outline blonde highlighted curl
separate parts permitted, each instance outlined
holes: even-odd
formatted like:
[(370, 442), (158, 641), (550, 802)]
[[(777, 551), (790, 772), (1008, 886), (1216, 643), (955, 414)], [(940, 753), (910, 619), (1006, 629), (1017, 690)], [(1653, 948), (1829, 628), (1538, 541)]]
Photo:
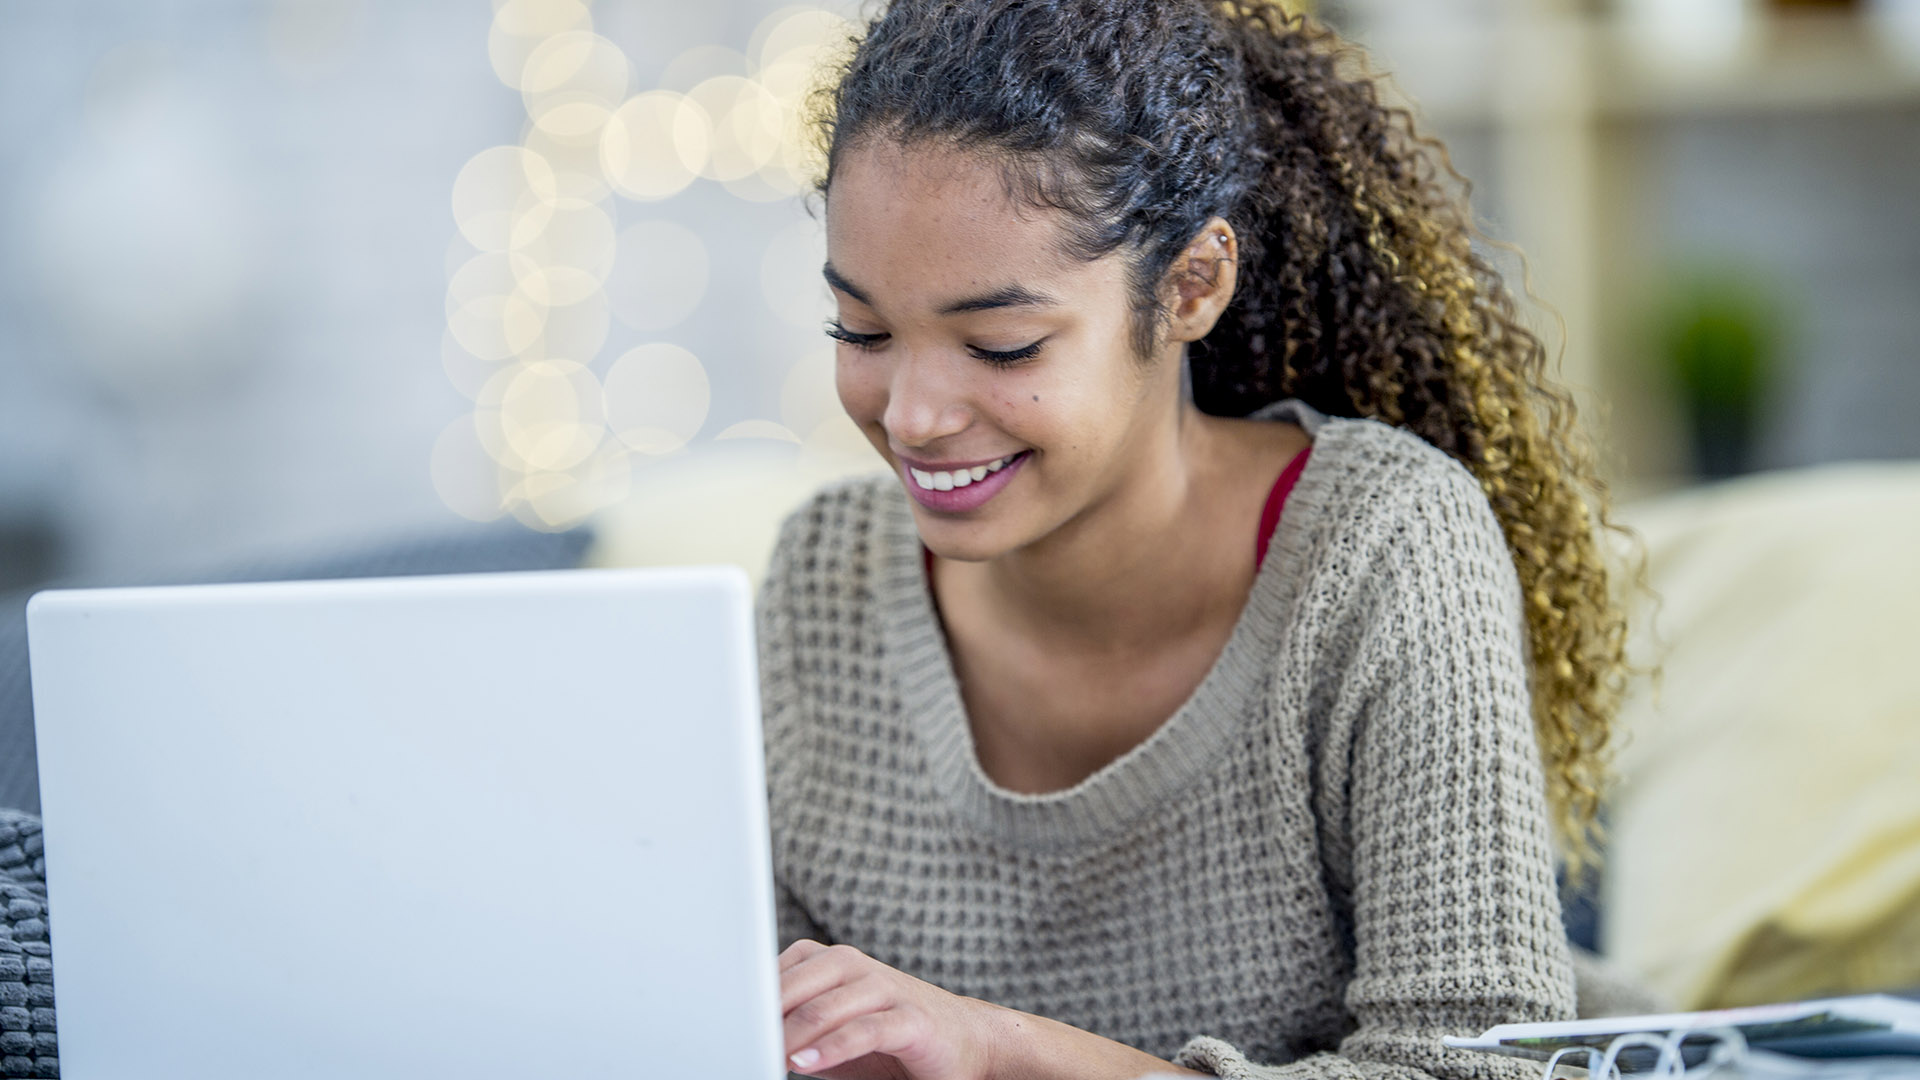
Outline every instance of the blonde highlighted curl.
[(1625, 619), (1612, 590), (1601, 538), (1611, 525), (1591, 452), (1577, 434), (1571, 399), (1549, 380), (1544, 343), (1521, 323), (1512, 293), (1479, 251), (1461, 179), (1440, 143), (1419, 133), (1409, 112), (1385, 104), (1359, 53), (1330, 31), (1268, 3), (1206, 0), (894, 0), (866, 29), (822, 106), (828, 190), (836, 161), (861, 138), (933, 139), (999, 158), (1026, 197), (1068, 213), (1070, 246), (1084, 259), (1124, 250), (1132, 271), (1138, 352), (1150, 356), (1161, 326), (1160, 286), (1173, 262), (1209, 219), (1225, 217), (1242, 240), (1235, 301), (1189, 359), (1195, 404), (1212, 415), (1237, 416), (1294, 396), (1331, 415), (1374, 418), (1412, 431), (1461, 462), (1478, 479), (1503, 529), (1524, 595), (1536, 727), (1556, 833), (1576, 873), (1595, 865), (1613, 719), (1626, 680)]

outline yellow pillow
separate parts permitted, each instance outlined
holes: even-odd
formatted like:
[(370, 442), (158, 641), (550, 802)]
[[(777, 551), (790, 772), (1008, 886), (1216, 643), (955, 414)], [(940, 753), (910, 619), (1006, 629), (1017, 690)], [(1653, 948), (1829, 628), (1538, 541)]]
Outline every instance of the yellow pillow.
[(1920, 464), (1842, 465), (1763, 476), (1666, 497), (1622, 513), (1647, 539), (1650, 582), (1660, 597), (1652, 636), (1644, 612), (1636, 622), (1635, 653), (1665, 667), (1656, 687), (1641, 686), (1622, 712), (1621, 786), (1612, 805), (1612, 838), (1604, 883), (1602, 943), (1608, 955), (1684, 1007), (1702, 1008), (1920, 985)]

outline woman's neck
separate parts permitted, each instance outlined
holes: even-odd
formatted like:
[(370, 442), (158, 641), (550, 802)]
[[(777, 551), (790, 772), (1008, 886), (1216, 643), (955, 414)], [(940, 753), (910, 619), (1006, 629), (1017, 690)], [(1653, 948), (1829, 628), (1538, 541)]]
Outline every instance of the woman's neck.
[[(983, 589), (982, 599), (1022, 637), (1092, 652), (1122, 652), (1154, 644), (1238, 612), (1253, 578), (1252, 540), (1257, 514), (1246, 524), (1230, 484), (1240, 454), (1220, 422), (1183, 403), (1178, 413), (1137, 443), (1140, 451), (1116, 472), (1125, 480), (1040, 541), (980, 564), (945, 563), (938, 572), (959, 587)], [(1227, 530), (1242, 543), (1223, 545)]]

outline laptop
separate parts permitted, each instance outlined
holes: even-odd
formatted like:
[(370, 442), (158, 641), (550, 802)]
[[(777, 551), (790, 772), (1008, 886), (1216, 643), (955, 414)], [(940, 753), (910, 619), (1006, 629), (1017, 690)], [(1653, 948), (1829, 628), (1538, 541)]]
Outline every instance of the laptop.
[(749, 585), (734, 569), (614, 570), (52, 592), (34, 597), (28, 612), (62, 1067), (66, 1080), (326, 1080), (690, 1078), (784, 1078), (768, 832)]

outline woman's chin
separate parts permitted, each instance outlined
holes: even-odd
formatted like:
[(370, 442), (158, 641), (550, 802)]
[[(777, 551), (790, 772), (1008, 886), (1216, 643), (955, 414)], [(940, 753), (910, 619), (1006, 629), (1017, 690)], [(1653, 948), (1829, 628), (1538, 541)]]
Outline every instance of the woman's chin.
[(973, 520), (961, 521), (926, 510), (916, 505), (914, 511), (918, 533), (923, 546), (940, 559), (963, 562), (988, 562), (1005, 554), (1021, 545), (1003, 523), (989, 520)]

